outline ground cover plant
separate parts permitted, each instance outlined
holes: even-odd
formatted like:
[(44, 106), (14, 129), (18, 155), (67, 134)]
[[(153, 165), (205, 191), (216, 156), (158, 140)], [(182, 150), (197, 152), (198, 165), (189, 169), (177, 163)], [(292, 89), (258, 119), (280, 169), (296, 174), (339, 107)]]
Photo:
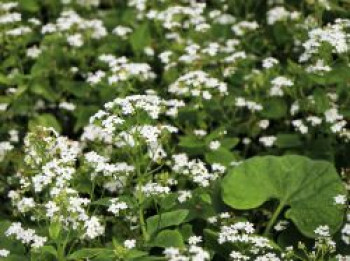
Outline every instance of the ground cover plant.
[(177, 0), (1, 0), (0, 8), (0, 261), (63, 261), (76, 260), (105, 261), (114, 260), (137, 261), (185, 261), (258, 260), (337, 261), (350, 260), (350, 209), (349, 204), (350, 174), (350, 127), (350, 2), (346, 0)]

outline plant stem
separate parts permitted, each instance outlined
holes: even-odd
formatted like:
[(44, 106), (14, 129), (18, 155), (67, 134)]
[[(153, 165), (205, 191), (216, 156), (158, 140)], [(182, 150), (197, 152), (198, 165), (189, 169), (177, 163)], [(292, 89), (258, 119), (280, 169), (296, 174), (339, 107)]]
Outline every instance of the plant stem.
[(143, 212), (143, 208), (144, 207), (140, 206), (139, 211), (139, 217), (141, 228), (142, 233), (145, 241), (147, 242), (149, 239), (149, 235), (146, 229), (146, 224), (144, 218)]
[(67, 260), (65, 259), (65, 255), (64, 251), (65, 253), (64, 247), (60, 244), (58, 244), (57, 251), (57, 257), (58, 261), (63, 261)]
[(280, 202), (277, 208), (273, 214), (273, 215), (270, 220), (264, 232), (264, 236), (268, 236), (270, 234), (272, 227), (275, 223), (279, 215), (283, 209), (285, 205), (284, 202)]

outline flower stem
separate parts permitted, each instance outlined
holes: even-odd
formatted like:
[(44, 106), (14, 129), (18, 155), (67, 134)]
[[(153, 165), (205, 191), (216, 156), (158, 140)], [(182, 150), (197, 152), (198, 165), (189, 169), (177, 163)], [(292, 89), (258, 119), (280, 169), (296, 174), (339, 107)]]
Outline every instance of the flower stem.
[(280, 202), (269, 222), (264, 232), (264, 236), (268, 236), (271, 232), (272, 227), (275, 223), (278, 217), (282, 211), (285, 205), (284, 202)]
[(144, 208), (140, 206), (139, 211), (139, 217), (141, 229), (144, 239), (147, 242), (149, 239), (149, 235), (146, 228), (146, 224), (144, 218), (143, 209)]

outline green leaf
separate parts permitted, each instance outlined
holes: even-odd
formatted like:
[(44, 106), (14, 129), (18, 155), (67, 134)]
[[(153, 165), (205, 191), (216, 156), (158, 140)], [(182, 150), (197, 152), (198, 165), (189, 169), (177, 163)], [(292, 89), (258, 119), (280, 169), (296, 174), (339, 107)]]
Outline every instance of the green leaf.
[(57, 100), (59, 96), (53, 90), (49, 85), (49, 84), (45, 82), (40, 82), (42, 83), (35, 83), (30, 86), (30, 90), (35, 94), (43, 97), (48, 100), (48, 101), (53, 102)]
[(293, 148), (298, 147), (302, 145), (302, 141), (301, 140), (300, 135), (296, 134), (283, 134), (281, 133), (276, 136), (277, 138), (276, 143), (275, 143), (278, 148)]
[(284, 99), (276, 98), (270, 98), (264, 102), (263, 107), (264, 108), (262, 112), (261, 111), (262, 116), (263, 116), (269, 119), (279, 119), (285, 117), (287, 114), (287, 110), (288, 110), (286, 102)]
[(84, 248), (79, 250), (78, 250), (68, 256), (68, 260), (75, 260), (85, 258), (92, 258), (94, 257), (113, 253), (113, 250), (102, 248)]
[(54, 222), (50, 224), (49, 229), (49, 234), (51, 239), (56, 240), (58, 239), (60, 233), (61, 227), (60, 223), (58, 222)]
[(180, 138), (179, 146), (183, 148), (185, 151), (191, 155), (196, 155), (201, 154), (206, 150), (206, 146), (204, 140), (202, 140), (197, 137), (192, 135), (190, 135), (181, 137)]
[(133, 260), (137, 258), (143, 257), (148, 255), (148, 252), (142, 251), (136, 249), (132, 249), (127, 252), (129, 253), (127, 253), (125, 258), (128, 260)]
[(40, 248), (40, 251), (43, 253), (47, 253), (52, 255), (56, 257), (57, 257), (57, 250), (52, 246), (44, 246)]
[(291, 219), (304, 236), (315, 237), (314, 230), (319, 226), (324, 225), (328, 225), (332, 234), (336, 232), (341, 226), (343, 221), (344, 207), (334, 204), (334, 197), (340, 194), (346, 195), (346, 190), (333, 165), (325, 161), (317, 161), (311, 160), (305, 157), (293, 155), (279, 157), (273, 156), (255, 157), (246, 161), (232, 170), (223, 180), (222, 185), (222, 194), (224, 202), (234, 208), (243, 210), (257, 208), (270, 199), (279, 199), (279, 205), (278, 209), (282, 211), (284, 207), (289, 207), (285, 214), (285, 217)]
[(36, 12), (39, 11), (40, 7), (38, 4), (36, 0), (20, 0), (19, 2), (20, 8), (24, 11), (32, 12)]
[(89, 121), (89, 119), (94, 113), (98, 111), (99, 108), (100, 107), (91, 105), (92, 106), (78, 106), (75, 112), (74, 113), (77, 119), (75, 124), (74, 129), (75, 132), (87, 125)]
[(164, 230), (159, 233), (158, 233), (156, 237), (151, 243), (152, 246), (154, 246), (166, 248), (170, 247), (183, 248), (184, 246), (184, 244), (183, 239), (181, 233), (177, 230)]
[(153, 216), (147, 219), (147, 230), (150, 235), (151, 235), (156, 232), (156, 231), (167, 227), (180, 225), (181, 224), (185, 221), (189, 213), (189, 211), (184, 209), (179, 209), (181, 210), (177, 210), (169, 212), (168, 212)]
[(184, 226), (183, 224), (179, 230), (182, 235), (182, 237), (186, 240), (188, 240), (192, 235), (193, 237), (193, 234), (192, 225), (188, 224), (184, 224)]
[(228, 149), (232, 149), (233, 148), (239, 143), (240, 139), (238, 138), (224, 138), (220, 140), (222, 146)]
[(237, 157), (231, 152), (227, 149), (223, 147), (220, 147), (219, 149), (212, 151), (207, 152), (205, 155), (205, 157), (206, 161), (212, 164), (215, 163), (219, 163), (227, 167), (228, 165), (229, 167), (230, 163), (237, 160)]
[(56, 117), (51, 114), (45, 113), (36, 117), (29, 122), (29, 128), (32, 129), (33, 129), (38, 126), (48, 127), (52, 127), (58, 131), (59, 132), (61, 132), (62, 129), (60, 123), (57, 121)]
[(137, 28), (135, 30), (130, 37), (130, 43), (134, 52), (136, 53), (140, 53), (145, 47), (150, 45), (152, 40), (148, 24), (146, 23), (144, 23)]
[(210, 249), (214, 251), (219, 255), (224, 257), (228, 257), (232, 250), (232, 245), (225, 243), (227, 244), (219, 244), (218, 241), (218, 233), (210, 229), (204, 229), (204, 233), (205, 245), (208, 249)]

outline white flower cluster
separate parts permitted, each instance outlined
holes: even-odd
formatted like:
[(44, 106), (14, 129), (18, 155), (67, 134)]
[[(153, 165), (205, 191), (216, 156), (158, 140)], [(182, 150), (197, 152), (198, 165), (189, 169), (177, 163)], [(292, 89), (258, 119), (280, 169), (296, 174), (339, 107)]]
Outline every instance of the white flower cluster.
[(326, 65), (324, 60), (320, 59), (318, 59), (315, 64), (311, 65), (309, 65), (306, 69), (307, 72), (312, 73), (319, 74), (321, 75), (327, 72), (329, 72), (333, 69), (330, 66)]
[(335, 107), (328, 109), (328, 110), (324, 112), (325, 121), (329, 124), (331, 125), (330, 128), (330, 130), (334, 133), (344, 134), (346, 135), (348, 131), (345, 128), (347, 124), (347, 122), (348, 121), (344, 120), (344, 116), (340, 114), (336, 105), (335, 103), (334, 106)]
[(84, 37), (88, 35), (93, 39), (100, 39), (106, 36), (108, 33), (101, 20), (95, 19), (88, 20), (81, 17), (76, 12), (72, 10), (63, 11), (60, 16), (56, 21), (56, 23), (50, 23), (42, 26), (41, 32), (45, 35), (54, 33), (58, 32), (63, 34), (67, 38), (67, 42), (70, 46), (75, 47), (80, 47), (84, 45)]
[[(175, 6), (171, 6), (166, 9), (161, 11), (153, 10), (149, 11), (146, 15), (148, 19), (151, 19), (161, 23), (159, 24), (166, 29), (174, 31), (176, 30), (180, 30), (193, 28), (196, 31), (200, 32), (208, 30), (210, 26), (206, 21), (204, 14), (205, 9), (206, 5), (205, 3), (199, 3), (192, 0), (190, 6), (181, 6), (177, 5)], [(181, 19), (178, 19), (180, 15)]]
[[(96, 131), (92, 134), (83, 134), (84, 137), (91, 137), (103, 141), (111, 141), (116, 147), (133, 147), (145, 144), (147, 148), (150, 158), (155, 161), (165, 157), (166, 153), (162, 147), (160, 139), (168, 133), (172, 133), (177, 132), (177, 128), (167, 125), (161, 125), (157, 122), (157, 127), (149, 124), (143, 124), (140, 122), (135, 123), (135, 119), (146, 120), (145, 117), (139, 118), (144, 112), (152, 121), (158, 119), (159, 115), (176, 116), (179, 108), (185, 105), (183, 102), (178, 100), (164, 100), (155, 95), (134, 95), (123, 98), (118, 98), (111, 102), (105, 103), (105, 110), (101, 110), (90, 118), (90, 123), (99, 126), (98, 136)], [(128, 123), (132, 120), (132, 124)], [(89, 129), (85, 129), (87, 132)]]
[(160, 196), (171, 193), (170, 192), (170, 188), (167, 186), (163, 186), (157, 183), (151, 182), (146, 183), (148, 184), (143, 185), (140, 189), (142, 192), (146, 197), (155, 196)]
[(206, 72), (202, 71), (192, 71), (180, 77), (173, 83), (169, 86), (168, 90), (169, 92), (178, 96), (185, 96), (200, 97), (206, 100), (210, 100), (213, 96), (217, 95), (222, 96), (227, 95), (227, 84), (218, 80), (218, 79), (209, 76)]
[(350, 245), (350, 213), (348, 212), (346, 217), (347, 217), (346, 219), (347, 221), (343, 227), (341, 231), (341, 236), (343, 241), (348, 245)]
[(0, 249), (0, 257), (7, 257), (10, 253), (11, 252), (6, 249)]
[(210, 260), (210, 256), (209, 252), (208, 252), (201, 247), (196, 245), (197, 244), (190, 244), (189, 248), (188, 249), (182, 250), (173, 247), (167, 248), (163, 252), (168, 261), (206, 261)]
[(16, 8), (17, 8), (18, 4), (17, 2), (8, 2), (4, 3), (0, 3), (0, 25), (7, 25), (16, 23), (22, 21), (22, 17), (21, 13), (19, 13), (12, 10)]
[[(257, 256), (255, 260), (273, 260), (281, 260), (271, 253), (267, 253), (273, 248), (268, 239), (264, 237), (255, 234), (255, 230), (252, 223), (246, 222), (238, 222), (231, 225), (221, 226), (218, 239), (219, 244), (223, 244), (228, 242), (234, 244), (242, 246), (247, 246), (239, 248), (244, 252), (235, 251), (231, 252), (231, 258), (234, 260), (248, 260), (247, 258), (253, 255)], [(267, 254), (272, 255), (275, 259), (264, 259)]]
[(25, 153), (26, 151), (25, 162), (30, 166), (39, 172), (33, 176), (30, 181), (35, 191), (40, 193), (45, 187), (52, 186), (55, 193), (60, 190), (66, 188), (73, 175), (75, 172), (75, 163), (80, 152), (80, 147), (79, 142), (71, 141), (64, 137), (58, 136), (56, 132), (44, 129), (43, 134), (49, 136), (43, 137), (42, 144), (43, 148), (34, 144), (39, 141), (29, 133), (25, 140)]
[(128, 35), (134, 31), (129, 27), (124, 26), (120, 25), (116, 27), (115, 27), (112, 32), (114, 34), (118, 36), (123, 39), (127, 39), (127, 35)]
[(13, 150), (14, 148), (14, 147), (11, 143), (7, 141), (2, 141), (4, 142), (0, 142), (0, 162), (3, 161), (5, 157), (8, 153), (9, 152)]
[(216, 180), (219, 176), (225, 172), (226, 168), (218, 164), (213, 164), (212, 168), (212, 172), (209, 171), (205, 165), (206, 164), (199, 159), (190, 160), (186, 154), (177, 154), (172, 156), (174, 162), (172, 166), (172, 170), (176, 173), (187, 176), (195, 183), (202, 187), (208, 187), (212, 181)]
[(85, 234), (83, 236), (90, 239), (93, 239), (104, 234), (105, 230), (104, 226), (101, 223), (97, 217), (94, 216), (89, 219), (85, 221), (84, 227), (86, 230)]
[(131, 79), (137, 79), (143, 81), (154, 79), (156, 75), (152, 71), (150, 65), (146, 63), (138, 63), (130, 62), (125, 56), (117, 58), (115, 56), (108, 54), (103, 55), (99, 56), (99, 61), (107, 64), (110, 70), (106, 72), (105, 71), (99, 70), (93, 73), (88, 73), (86, 81), (91, 85), (95, 85), (101, 82), (106, 78), (109, 85), (114, 85), (118, 83), (127, 81)]
[(318, 54), (320, 49), (323, 44), (327, 44), (332, 47), (332, 52), (338, 54), (342, 54), (348, 52), (349, 48), (349, 39), (348, 35), (345, 30), (350, 27), (350, 21), (348, 20), (337, 19), (334, 24), (330, 24), (323, 28), (316, 28), (308, 32), (309, 39), (303, 43), (304, 53), (298, 58), (302, 62), (309, 61), (313, 56)]
[(124, 210), (128, 209), (128, 205), (123, 201), (122, 201), (118, 198), (114, 198), (110, 200), (110, 205), (107, 210), (109, 212), (110, 212), (116, 216), (119, 216), (119, 213)]
[(330, 232), (330, 229), (328, 225), (323, 225), (318, 227), (314, 230), (314, 232), (317, 237), (316, 239), (314, 248), (318, 250), (324, 251), (326, 249), (331, 253), (335, 252), (336, 247), (336, 243), (332, 240)]
[(242, 97), (237, 97), (236, 99), (235, 106), (241, 108), (246, 108), (250, 111), (252, 112), (259, 111), (263, 110), (263, 106), (260, 104), (254, 101), (250, 101)]
[(228, 212), (222, 212), (215, 216), (212, 216), (207, 219), (208, 223), (212, 224), (216, 224), (224, 222), (229, 219), (232, 218), (231, 214)]
[[(201, 68), (210, 67), (217, 64), (223, 67), (223, 75), (226, 77), (234, 73), (236, 69), (238, 62), (245, 60), (250, 57), (243, 51), (239, 50), (240, 41), (236, 39), (228, 39), (224, 41), (220, 40), (216, 42), (210, 42), (196, 43), (191, 41), (184, 43), (184, 49), (180, 51), (176, 52), (168, 50), (164, 51), (158, 55), (162, 63), (165, 64), (164, 68), (167, 72), (170, 68), (176, 67), (182, 64), (189, 67), (188, 71), (189, 70), (194, 70), (193, 65), (201, 64)], [(194, 66), (196, 71), (198, 71), (198, 67)]]
[(178, 192), (178, 201), (181, 203), (183, 203), (187, 201), (192, 198), (192, 192), (189, 190), (181, 190), (179, 191)]
[(279, 76), (270, 81), (272, 85), (272, 86), (270, 90), (270, 96), (284, 96), (283, 87), (290, 87), (294, 85), (293, 81), (283, 76)]
[(271, 9), (267, 12), (267, 23), (270, 25), (272, 25), (279, 21), (295, 20), (299, 18), (300, 17), (300, 13), (295, 11), (294, 12), (290, 12), (287, 10), (282, 6), (278, 6)]
[[(213, 23), (223, 25), (228, 25), (232, 24), (236, 22), (236, 18), (231, 14), (225, 12), (225, 10), (224, 11), (216, 9), (213, 10), (209, 12), (209, 17), (212, 21)], [(227, 10), (227, 5), (223, 5), (223, 9), (225, 9)]]
[[(77, 191), (71, 188), (71, 181), (76, 171), (76, 162), (81, 150), (79, 143), (71, 141), (64, 137), (59, 136), (53, 129), (42, 128), (36, 133), (29, 133), (25, 139), (25, 148), (26, 153), (25, 162), (31, 168), (33, 173), (31, 177), (19, 175), (21, 185), (21, 189), (16, 191), (10, 191), (9, 196), (19, 211), (23, 213), (33, 210), (32, 219), (38, 219), (42, 218), (40, 211), (33, 211), (44, 208), (46, 217), (59, 222), (67, 229), (73, 229), (78, 231), (82, 231), (81, 237), (92, 239), (104, 233), (104, 227), (97, 217), (88, 215), (86, 208), (90, 203), (89, 199), (80, 197)], [(34, 198), (21, 196), (29, 191), (33, 191), (40, 196), (42, 192), (46, 194), (47, 188), (49, 198), (45, 201), (35, 201)], [(87, 154), (96, 161), (92, 154)]]
[(270, 68), (274, 67), (274, 66), (279, 64), (279, 62), (276, 58), (272, 57), (269, 57), (265, 58), (262, 62), (262, 67), (266, 69), (270, 69)]
[(255, 21), (241, 21), (235, 24), (231, 27), (233, 32), (238, 36), (244, 36), (246, 33), (255, 31), (259, 28), (259, 24)]
[(10, 227), (6, 230), (5, 235), (9, 237), (13, 236), (24, 244), (26, 244), (33, 248), (40, 248), (44, 245), (48, 238), (44, 237), (38, 236), (33, 229), (24, 229), (21, 224), (22, 223), (16, 222), (16, 223), (12, 223)]
[(104, 176), (109, 177), (113, 177), (118, 180), (120, 174), (121, 175), (128, 175), (134, 171), (134, 166), (131, 166), (124, 162), (112, 164), (108, 162), (108, 158), (98, 155), (96, 152), (92, 151), (91, 152), (85, 153), (84, 157), (88, 164), (94, 169), (94, 173), (91, 174), (92, 179), (100, 173)]

